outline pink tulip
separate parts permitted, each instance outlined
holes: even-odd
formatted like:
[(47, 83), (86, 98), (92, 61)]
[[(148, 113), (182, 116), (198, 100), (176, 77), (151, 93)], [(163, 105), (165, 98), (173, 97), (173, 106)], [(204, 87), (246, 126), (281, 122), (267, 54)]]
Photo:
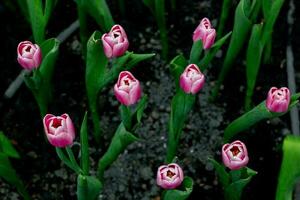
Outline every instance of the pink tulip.
[(214, 28), (212, 28), (211, 24), (208, 18), (203, 18), (198, 26), (195, 30), (193, 34), (193, 41), (195, 42), (202, 39), (203, 49), (209, 49), (214, 43), (214, 41), (216, 36), (216, 32)]
[(37, 44), (33, 44), (29, 41), (22, 41), (24, 42), (20, 42), (17, 48), (17, 59), (20, 65), (24, 68), (28, 70), (32, 70), (34, 68), (38, 68), (40, 65), (42, 58), (41, 50), (39, 46)]
[(269, 90), (268, 95), (266, 102), (266, 107), (272, 112), (285, 112), (289, 109), (288, 108), (290, 101), (290, 92), (288, 88), (284, 87), (283, 87), (279, 89), (275, 87), (273, 87)]
[(175, 163), (171, 163), (171, 164), (159, 166), (157, 173), (157, 177), (156, 181), (159, 186), (165, 189), (173, 189), (181, 185), (182, 182), (184, 178), (184, 175), (182, 170), (179, 165), (178, 165)]
[(109, 33), (107, 33), (103, 34), (102, 39), (103, 46), (104, 50), (104, 52), (107, 58), (112, 58), (121, 56), (127, 51), (129, 44), (126, 33), (122, 27), (123, 26), (118, 25), (114, 25), (111, 29)]
[(193, 64), (189, 64), (191, 65), (188, 65), (180, 77), (180, 86), (184, 91), (184, 92), (189, 94), (190, 93), (195, 94), (204, 86), (205, 78), (204, 76), (199, 69), (197, 65)]
[(47, 114), (43, 119), (44, 129), (49, 142), (51, 144), (56, 147), (64, 147), (68, 146), (72, 144), (75, 137), (75, 130), (72, 121), (67, 113), (60, 116), (55, 116), (51, 114)]
[(232, 170), (237, 170), (247, 165), (247, 164), (249, 160), (247, 149), (245, 145), (245, 144), (240, 141), (237, 140), (230, 144), (224, 144), (222, 148), (222, 158), (224, 165), (231, 169)]
[(141, 89), (139, 81), (128, 71), (122, 71), (119, 75), (118, 81), (117, 82), (114, 87), (114, 91), (115, 95), (119, 102), (127, 106), (135, 104), (140, 98), (141, 96)]

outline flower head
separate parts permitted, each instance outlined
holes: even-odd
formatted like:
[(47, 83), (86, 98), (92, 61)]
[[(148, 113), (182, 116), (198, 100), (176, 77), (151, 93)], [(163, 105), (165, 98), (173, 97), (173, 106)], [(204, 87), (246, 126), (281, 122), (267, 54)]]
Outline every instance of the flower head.
[(68, 146), (72, 144), (75, 137), (75, 131), (73, 123), (68, 114), (64, 114), (60, 116), (55, 116), (51, 114), (47, 114), (44, 118), (43, 121), (44, 129), (49, 142), (51, 144), (56, 147), (64, 147)]
[(129, 46), (129, 44), (125, 30), (119, 25), (114, 25), (111, 29), (109, 33), (107, 33), (103, 34), (102, 39), (103, 46), (106, 57), (111, 58), (122, 56), (127, 50)]
[(159, 166), (157, 173), (157, 177), (156, 181), (159, 186), (165, 189), (173, 189), (179, 186), (182, 182), (184, 178), (183, 172), (180, 166), (175, 163), (171, 163), (171, 164)]
[(290, 101), (290, 92), (288, 88), (284, 87), (283, 87), (279, 89), (275, 87), (273, 87), (269, 90), (266, 102), (266, 107), (272, 112), (285, 112), (289, 109), (288, 108)]
[(24, 68), (28, 70), (32, 70), (34, 68), (38, 68), (40, 65), (42, 60), (42, 56), (40, 47), (37, 44), (33, 44), (29, 41), (22, 41), (24, 42), (20, 42), (17, 48), (17, 59), (20, 65)]
[(236, 141), (235, 141), (230, 144), (224, 144), (222, 148), (222, 157), (224, 165), (231, 169), (232, 170), (236, 170), (246, 166), (249, 160), (247, 149), (244, 143), (238, 140)]

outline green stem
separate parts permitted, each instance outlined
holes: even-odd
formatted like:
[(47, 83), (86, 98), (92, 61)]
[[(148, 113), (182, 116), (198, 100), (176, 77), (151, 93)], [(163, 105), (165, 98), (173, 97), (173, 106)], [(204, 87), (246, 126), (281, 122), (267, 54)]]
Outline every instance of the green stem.
[(158, 26), (160, 32), (160, 36), (162, 47), (162, 55), (164, 59), (167, 59), (168, 55), (168, 40), (166, 24), (165, 9), (165, 0), (155, 0), (155, 15)]
[(78, 200), (87, 200), (88, 198), (88, 187), (87, 178), (85, 176), (79, 175), (78, 174), (77, 183), (77, 196)]
[(77, 8), (78, 16), (80, 27), (80, 38), (82, 46), (82, 52), (84, 59), (86, 58), (87, 48), (87, 42), (89, 37), (88, 35), (87, 20), (87, 16), (86, 12), (85, 12), (83, 7), (78, 4), (77, 3)]
[(69, 159), (74, 167), (75, 168), (79, 171), (81, 172), (82, 171), (76, 160), (72, 150), (70, 147), (66, 147), (65, 149), (66, 149)]
[(221, 13), (220, 22), (218, 26), (217, 34), (217, 38), (221, 38), (223, 34), (224, 29), (228, 16), (229, 13), (233, 2), (231, 1), (233, 0), (224, 0), (222, 5), (222, 9)]
[[(171, 163), (175, 157), (177, 152), (178, 142), (179, 142), (178, 140), (174, 141), (173, 139), (169, 138), (168, 139), (167, 154), (166, 161), (167, 163)], [(170, 137), (170, 134), (169, 135)]]

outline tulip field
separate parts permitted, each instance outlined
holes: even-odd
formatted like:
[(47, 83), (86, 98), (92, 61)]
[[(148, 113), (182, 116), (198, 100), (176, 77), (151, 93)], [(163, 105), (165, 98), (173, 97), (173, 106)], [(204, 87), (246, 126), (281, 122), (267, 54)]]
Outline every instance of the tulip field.
[(300, 83), (298, 35), (300, 30), (296, 25), (300, 17), (297, 12), (300, 7), (300, 2), (293, 0), (194, 0), (112, 0), (77, 0), (71, 1), (49, 0), (2, 0), (0, 4), (0, 12), (2, 43), (0, 62), (1, 67), (0, 80), (1, 87), (0, 114), (0, 200), (178, 200), (251, 200), (255, 199), (284, 200), (300, 199), (300, 120), (299, 115)]

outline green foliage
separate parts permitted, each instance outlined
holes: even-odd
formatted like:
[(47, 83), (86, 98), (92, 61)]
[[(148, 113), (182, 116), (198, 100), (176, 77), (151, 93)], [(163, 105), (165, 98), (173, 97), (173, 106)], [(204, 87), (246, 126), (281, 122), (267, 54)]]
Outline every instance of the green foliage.
[(295, 185), (299, 179), (300, 177), (300, 139), (298, 136), (288, 136), (284, 139), (282, 151), (283, 149), (283, 156), (278, 182), (276, 194), (276, 200), (292, 200), (293, 198), (293, 191), (295, 187)]
[(265, 101), (261, 102), (260, 104), (233, 121), (227, 126), (224, 132), (224, 141), (225, 143), (229, 141), (236, 135), (246, 130), (257, 123), (263, 120), (279, 117), (285, 114), (298, 103), (298, 98), (300, 97), (300, 93), (299, 93), (292, 95), (290, 104), (289, 105), (288, 111), (284, 113), (279, 113), (271, 112), (267, 109)]
[(179, 80), (180, 76), (183, 72), (185, 68), (188, 64), (188, 62), (184, 56), (180, 54), (181, 55), (176, 56), (170, 63), (170, 71), (175, 81), (176, 87), (176, 91), (180, 90), (179, 84)]
[(162, 55), (164, 59), (167, 59), (168, 53), (168, 40), (166, 23), (165, 10), (165, 0), (143, 0), (144, 4), (150, 9), (153, 14), (155, 18), (160, 32), (160, 36), (162, 47)]
[(123, 123), (121, 123), (112, 139), (107, 151), (106, 152), (99, 161), (98, 164), (98, 176), (101, 181), (103, 180), (104, 171), (111, 165), (126, 148), (129, 145), (135, 141), (139, 140), (138, 139), (134, 134), (126, 130), (126, 129)]
[(202, 54), (203, 46), (202, 42), (203, 41), (199, 40), (195, 42), (194, 42), (192, 46), (192, 48), (190, 54), (189, 64), (197, 64), (199, 62), (201, 54)]
[[(46, 0), (45, 2), (45, 6), (43, 6), (43, 1), (41, 0), (27, 0), (27, 7), (28, 9), (29, 17), (34, 38), (36, 43), (41, 44), (44, 42), (45, 38), (45, 33), (46, 27), (52, 12), (57, 2), (57, 0)], [(24, 10), (24, 3), (22, 3), (22, 9)], [(27, 13), (28, 12), (23, 11), (23, 13)]]
[(224, 44), (231, 35), (232, 32), (229, 32), (223, 37), (216, 41), (215, 43), (208, 51), (205, 55), (200, 61), (198, 65), (200, 69), (202, 72), (207, 69), (207, 68), (209, 64), (212, 60), (218, 51)]
[(177, 189), (167, 190), (165, 191), (163, 199), (166, 200), (184, 200), (188, 198), (192, 192), (193, 188), (193, 181), (191, 177), (185, 176), (184, 180), (183, 180), (181, 188)]
[(77, 6), (78, 4), (78, 9), (83, 10), (84, 10), (85, 13), (87, 13), (94, 18), (94, 19), (100, 27), (102, 31), (107, 32), (111, 29), (111, 27), (115, 24), (113, 18), (105, 0), (76, 0)]
[(232, 170), (228, 173), (226, 170), (225, 166), (219, 163), (213, 159), (209, 159), (209, 161), (213, 164), (219, 180), (223, 187), (224, 191), (224, 195), (226, 200), (240, 200), (241, 198), (244, 187), (250, 182), (253, 176), (257, 174), (257, 172), (247, 167), (244, 167), (238, 170)]
[(35, 70), (33, 70), (33, 74), (23, 77), (25, 78), (25, 82), (28, 87), (32, 92), (39, 106), (42, 119), (45, 115), (46, 115), (49, 102), (51, 102), (52, 98), (52, 85), (51, 80), (53, 75), (55, 63), (58, 55), (59, 47), (59, 41), (53, 38), (45, 41), (41, 44), (42, 56), (42, 62), (40, 66), (40, 67)]
[(251, 100), (252, 98), (255, 85), (256, 79), (259, 69), (261, 63), (261, 59), (263, 51), (263, 46), (260, 40), (262, 30), (263, 26), (262, 24), (255, 24), (252, 29), (252, 31), (248, 46), (246, 60), (246, 66), (247, 86), (245, 104), (245, 110), (248, 111), (251, 107)]
[(226, 200), (240, 200), (242, 195), (243, 190), (247, 184), (251, 181), (252, 177), (258, 173), (249, 168), (243, 168), (239, 170), (232, 171), (230, 172), (234, 172), (239, 171), (237, 172), (241, 175), (238, 177), (237, 176), (237, 180), (233, 181), (233, 176), (231, 176), (232, 183), (227, 186), (224, 191), (225, 197)]
[(19, 154), (18, 153), (13, 146), (10, 141), (4, 134), (3, 132), (0, 132), (0, 177), (2, 178), (12, 185), (15, 186), (22, 197), (26, 200), (30, 200), (30, 197), (26, 190), (26, 188), (14, 169), (9, 159), (9, 157), (16, 158), (20, 158)]
[(230, 42), (221, 71), (219, 75), (215, 86), (213, 90), (212, 96), (213, 100), (218, 95), (219, 89), (224, 80), (231, 68), (233, 64), (241, 50), (247, 40), (252, 27), (253, 21), (255, 21), (258, 12), (257, 11), (261, 1), (253, 0), (251, 5), (250, 0), (241, 0), (238, 5), (236, 9), (235, 14), (233, 30)]
[(229, 14), (232, 6), (233, 2), (232, 0), (224, 0), (222, 4), (222, 9), (220, 19), (220, 21), (218, 25), (217, 38), (221, 37), (223, 35), (223, 31)]
[(78, 200), (94, 200), (98, 199), (98, 197), (103, 187), (101, 182), (96, 178), (92, 176), (86, 176), (79, 174), (77, 180), (77, 196)]
[(87, 46), (86, 72), (85, 76), (86, 82), (86, 87), (90, 110), (91, 111), (94, 127), (94, 134), (96, 141), (100, 141), (101, 132), (100, 129), (100, 118), (97, 111), (98, 93), (106, 86), (115, 80), (118, 76), (121, 71), (133, 69), (132, 68), (140, 62), (144, 60), (148, 59), (154, 56), (156, 54), (136, 54), (132, 52), (127, 52), (122, 56), (115, 59), (110, 70), (108, 67), (108, 60), (105, 55), (103, 49), (101, 39), (101, 33), (97, 31), (92, 34), (89, 40)]
[(87, 113), (85, 113), (83, 121), (81, 126), (80, 133), (80, 147), (81, 157), (81, 166), (83, 173), (83, 175), (87, 176), (89, 173), (90, 164), (89, 163), (89, 150), (88, 137), (87, 120)]
[(176, 154), (177, 148), (180, 138), (183, 127), (184, 129), (184, 124), (187, 118), (189, 113), (192, 109), (194, 105), (196, 97), (196, 95), (184, 93), (182, 90), (178, 90), (178, 91), (174, 97), (173, 97), (171, 105), (171, 112), (169, 122), (168, 141), (166, 162), (169, 163), (172, 161)]

